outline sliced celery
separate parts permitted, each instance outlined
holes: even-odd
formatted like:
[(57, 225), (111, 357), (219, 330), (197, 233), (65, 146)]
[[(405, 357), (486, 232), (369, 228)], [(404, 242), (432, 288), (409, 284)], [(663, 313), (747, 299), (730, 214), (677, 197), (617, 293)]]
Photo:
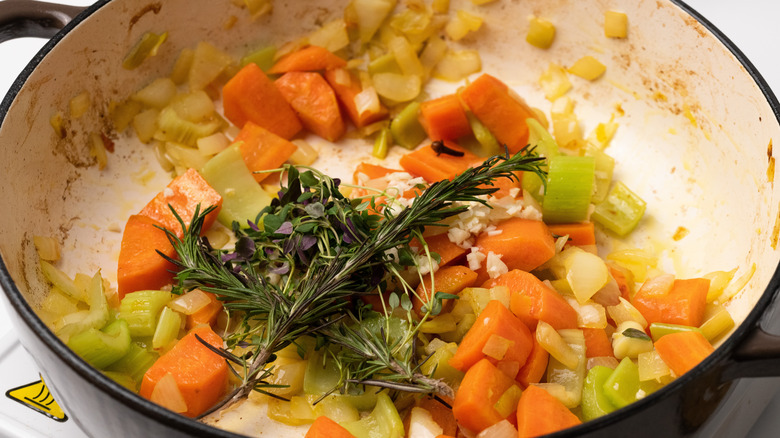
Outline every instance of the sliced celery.
[(584, 420), (588, 421), (612, 412), (617, 409), (609, 400), (604, 392), (604, 384), (614, 370), (605, 366), (595, 366), (589, 370), (585, 380), (582, 396), (582, 412)]
[(620, 236), (625, 236), (635, 228), (643, 216), (647, 203), (629, 189), (622, 182), (616, 182), (605, 200), (601, 203), (597, 205), (591, 217), (593, 221), (616, 233)]
[(732, 328), (736, 324), (727, 309), (721, 305), (707, 304), (705, 308), (704, 321), (700, 327), (700, 329), (707, 340), (711, 342), (717, 339), (723, 334)]
[(535, 150), (539, 155), (550, 158), (560, 155), (558, 144), (550, 133), (543, 127), (539, 121), (533, 118), (526, 119), (526, 123), (529, 129), (529, 144), (531, 147), (535, 147)]
[(40, 260), (41, 269), (44, 276), (49, 282), (71, 298), (78, 301), (84, 301), (85, 297), (82, 291), (70, 277), (62, 271), (47, 261)]
[(353, 422), (360, 419), (360, 414), (357, 408), (341, 395), (330, 395), (322, 400), (314, 406), (314, 412), (317, 417), (321, 416), (325, 416), (339, 423), (349, 422)]
[(322, 395), (336, 388), (340, 382), (341, 376), (337, 363), (331, 359), (329, 353), (323, 349), (312, 353), (307, 365), (306, 372), (304, 376), (303, 389), (306, 394), (317, 395)]
[(613, 172), (615, 163), (614, 159), (596, 147), (589, 145), (585, 148), (585, 156), (592, 156), (595, 160), (595, 175), (594, 192), (592, 196), (592, 202), (596, 204), (603, 202), (607, 197), (612, 180)]
[(122, 66), (128, 70), (132, 70), (140, 66), (148, 57), (156, 55), (158, 50), (162, 43), (166, 41), (168, 36), (168, 32), (159, 35), (152, 32), (146, 32), (132, 48), (123, 61)]
[(357, 421), (343, 423), (342, 426), (345, 428), (357, 438), (400, 438), (405, 435), (403, 423), (394, 405), (387, 392), (383, 392), (378, 395), (376, 406), (370, 414)]
[(392, 121), (390, 127), (394, 142), (408, 149), (412, 149), (419, 145), (428, 136), (419, 121), (420, 102), (412, 102), (405, 107)]
[(591, 157), (584, 157), (560, 155), (549, 158), (547, 185), (542, 206), (544, 222), (555, 223), (580, 222), (587, 219), (588, 211), (592, 195), (595, 172), (595, 159)]
[(214, 119), (200, 123), (195, 123), (185, 119), (177, 114), (174, 109), (167, 107), (160, 112), (157, 119), (159, 129), (161, 136), (160, 140), (171, 141), (185, 144), (191, 146), (195, 146), (198, 139), (212, 134), (220, 128), (222, 121), (218, 119)]
[(687, 331), (693, 331), (702, 332), (699, 328), (674, 324), (664, 323), (659, 323), (655, 322), (650, 324), (650, 331), (653, 341), (656, 341), (665, 335), (675, 333)]
[(201, 173), (204, 178), (223, 198), (223, 204), (219, 214), (218, 219), (223, 225), (231, 227), (233, 222), (237, 222), (241, 227), (248, 228), (247, 221), (255, 222), (261, 210), (271, 203), (272, 198), (256, 181), (244, 162), (240, 149), (241, 143), (235, 143), (215, 156), (201, 169)]
[(127, 321), (131, 335), (134, 337), (153, 336), (154, 334), (158, 318), (163, 308), (172, 298), (171, 292), (156, 290), (144, 290), (126, 294), (120, 304), (120, 317)]
[(640, 385), (638, 367), (630, 358), (626, 357), (618, 365), (604, 382), (603, 389), (606, 396), (615, 407), (621, 408), (637, 400), (637, 395), (640, 389)]
[(268, 71), (274, 64), (274, 58), (277, 51), (276, 46), (268, 46), (251, 53), (245, 56), (241, 59), (241, 65), (244, 66), (250, 63), (254, 63), (264, 71)]
[(102, 277), (99, 272), (92, 277), (87, 288), (87, 294), (89, 310), (84, 311), (80, 311), (74, 314), (66, 315), (63, 319), (68, 318), (68, 323), (60, 327), (55, 333), (66, 342), (67, 342), (71, 336), (89, 329), (100, 329), (109, 321), (109, 312), (107, 300), (104, 291), (104, 286)]
[(86, 361), (98, 369), (102, 369), (122, 358), (129, 351), (131, 340), (127, 322), (122, 319), (117, 319), (102, 330), (91, 328), (83, 332), (71, 336), (68, 342), (68, 346), (76, 353)]
[(161, 311), (154, 333), (152, 340), (152, 347), (155, 349), (159, 349), (164, 347), (173, 341), (177, 338), (182, 325), (182, 318), (179, 313), (166, 306)]
[(123, 373), (111, 371), (104, 371), (103, 373), (108, 377), (127, 389), (134, 392), (137, 391), (137, 385), (135, 381), (128, 375)]
[(377, 158), (382, 159), (386, 158), (389, 148), (392, 142), (392, 136), (389, 128), (382, 128), (376, 138), (373, 149), (372, 155)]
[(129, 375), (139, 385), (143, 377), (146, 372), (159, 357), (157, 353), (148, 350), (134, 341), (129, 347), (127, 353), (121, 358), (106, 368), (109, 371)]
[(426, 375), (443, 380), (451, 385), (455, 385), (462, 380), (464, 373), (449, 365), (449, 359), (453, 357), (457, 348), (457, 343), (451, 342), (438, 349), (420, 366), (420, 370)]
[(471, 111), (467, 111), (466, 113), (473, 135), (481, 147), (481, 151), (477, 154), (484, 157), (496, 155), (503, 153), (503, 149), (496, 138), (489, 130)]

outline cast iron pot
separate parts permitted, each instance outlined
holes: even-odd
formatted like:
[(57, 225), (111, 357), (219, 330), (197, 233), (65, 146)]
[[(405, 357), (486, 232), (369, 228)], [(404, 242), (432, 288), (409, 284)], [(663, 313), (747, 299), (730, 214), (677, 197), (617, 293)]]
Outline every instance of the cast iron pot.
[[(777, 99), (747, 59), (713, 26), (681, 2), (579, 1), (497, 1), (479, 9), (487, 24), (477, 37), (463, 41), (464, 48), (480, 48), (484, 70), (506, 81), (533, 105), (549, 110), (537, 80), (550, 61), (566, 66), (585, 54), (595, 54), (607, 67), (607, 76), (591, 84), (575, 79), (571, 95), (583, 124), (589, 128), (615, 115), (620, 127), (608, 151), (619, 162), (614, 175), (649, 201), (648, 215), (641, 225), (648, 232), (632, 235), (624, 244), (640, 248), (662, 239), (665, 265), (682, 277), (735, 268), (750, 279), (728, 308), (739, 324), (704, 362), (660, 391), (610, 415), (560, 433), (564, 435), (647, 436), (744, 435), (778, 385), (775, 379), (744, 379), (780, 375), (780, 339), (765, 332), (773, 320), (780, 281), (776, 231), (780, 191), (775, 190), (772, 141), (780, 136)], [(150, 150), (126, 133), (114, 133), (107, 115), (111, 102), (122, 100), (151, 79), (168, 73), (178, 51), (204, 39), (237, 56), (257, 47), (289, 41), (340, 14), (346, 0), (312, 2), (276, 0), (272, 15), (253, 20), (228, 0), (101, 0), (71, 19), (77, 9), (30, 1), (8, 0), (0, 2), (0, 40), (24, 36), (53, 37), (21, 74), (0, 106), (0, 282), (21, 342), (37, 362), (51, 390), (71, 418), (91, 436), (239, 436), (172, 413), (120, 387), (77, 357), (42, 323), (35, 311), (46, 291), (31, 241), (33, 234), (57, 236), (64, 246), (63, 268), (67, 273), (101, 271), (109, 279), (115, 278), (115, 263), (122, 223), (167, 183)], [(121, 61), (131, 46), (146, 32), (169, 32), (169, 38), (157, 55), (132, 72), (121, 68)], [(530, 13), (551, 19), (559, 29), (554, 46), (548, 51), (538, 50), (523, 42)], [(67, 115), (68, 100), (86, 89), (93, 105), (81, 119), (66, 118), (65, 136), (56, 135), (48, 120), (59, 111)], [(368, 155), (363, 149), (348, 146), (325, 154), (324, 169), (344, 175)], [(106, 169), (99, 172), (88, 152), (88, 135), (95, 132), (111, 136), (117, 145)], [(624, 11), (629, 15), (630, 34), (627, 40), (604, 39), (601, 18), (606, 8)], [(452, 90), (457, 84), (435, 84), (427, 90), (433, 96)], [(280, 436), (291, 431), (266, 429), (263, 436)], [(681, 240), (670, 239), (682, 227), (690, 233)], [(469, 4), (453, 0), (453, 9)], [(137, 183), (144, 171), (146, 184)], [(249, 434), (251, 426), (236, 429)]]

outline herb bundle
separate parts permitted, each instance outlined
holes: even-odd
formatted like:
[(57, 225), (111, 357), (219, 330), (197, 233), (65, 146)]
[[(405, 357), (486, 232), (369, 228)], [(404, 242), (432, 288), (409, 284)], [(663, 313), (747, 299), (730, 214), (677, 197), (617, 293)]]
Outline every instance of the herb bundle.
[[(438, 257), (428, 251), (422, 233), (426, 226), (441, 226), (441, 221), (466, 211), (468, 201), (486, 204), (485, 196), (496, 191), (492, 184), (498, 178), (516, 178), (514, 171), (529, 171), (543, 176), (542, 160), (531, 151), (509, 156), (495, 156), (452, 179), (434, 183), (417, 196), (408, 207), (396, 213), (376, 205), (376, 197), (349, 199), (339, 191), (340, 181), (311, 168), (288, 166), (281, 170), (287, 174), (287, 183), (278, 196), (246, 229), (234, 224), (233, 230), (237, 238), (234, 252), (215, 250), (200, 234), (205, 216), (212, 208), (197, 213), (181, 238), (166, 230), (179, 258), (170, 261), (178, 266), (176, 293), (198, 288), (218, 295), (228, 311), (241, 315), (241, 324), (226, 337), (227, 347), (216, 352), (241, 367), (236, 374), (242, 382), (214, 411), (241, 399), (254, 390), (264, 392), (274, 368), (266, 366), (275, 359), (273, 354), (306, 334), (317, 338), (319, 347), (327, 344), (343, 375), (337, 389), (346, 390), (349, 385), (371, 385), (395, 390), (452, 395), (452, 389), (443, 382), (422, 373), (415, 347), (419, 325), (441, 309), (441, 299), (453, 297), (438, 292), (425, 307), (426, 314), (420, 319), (413, 315), (410, 297), (415, 292), (401, 274), (410, 266), (417, 265), (408, 244), (414, 237), (422, 243), (427, 258)], [(349, 299), (390, 290), (395, 291), (381, 309), (352, 305)], [(391, 330), (401, 314), (405, 330)], [(251, 353), (238, 356), (230, 352), (237, 346)], [(376, 318), (374, 324), (366, 324), (366, 318)]]

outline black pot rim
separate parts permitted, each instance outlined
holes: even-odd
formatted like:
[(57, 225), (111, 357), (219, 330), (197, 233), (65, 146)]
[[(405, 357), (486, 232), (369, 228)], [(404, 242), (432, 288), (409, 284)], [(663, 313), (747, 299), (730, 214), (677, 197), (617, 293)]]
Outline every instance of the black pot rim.
[[(177, 427), (182, 431), (204, 437), (239, 438), (244, 436), (213, 427), (172, 412), (124, 388), (85, 362), (64, 344), (39, 318), (24, 298), (11, 277), (3, 260), (0, 255), (0, 284), (13, 308), (38, 337), (68, 366), (86, 380), (91, 382), (103, 392), (128, 407), (156, 421)], [(744, 320), (737, 327), (732, 335), (707, 358), (694, 369), (643, 399), (603, 417), (589, 421), (579, 426), (556, 433), (550, 436), (570, 436), (593, 432), (620, 421), (622, 417), (635, 415), (646, 407), (665, 399), (682, 387), (689, 384), (705, 372), (728, 360), (739, 343), (758, 327), (762, 316), (780, 291), (780, 264), (776, 269), (766, 289)], [(84, 10), (44, 45), (17, 77), (0, 105), (0, 128), (12, 104), (29, 77), (47, 55), (56, 48), (57, 44), (82, 22), (113, 0), (99, 0)], [(780, 124), (780, 103), (763, 77), (740, 49), (713, 24), (681, 0), (668, 0), (695, 19), (723, 44), (745, 69), (761, 91)]]

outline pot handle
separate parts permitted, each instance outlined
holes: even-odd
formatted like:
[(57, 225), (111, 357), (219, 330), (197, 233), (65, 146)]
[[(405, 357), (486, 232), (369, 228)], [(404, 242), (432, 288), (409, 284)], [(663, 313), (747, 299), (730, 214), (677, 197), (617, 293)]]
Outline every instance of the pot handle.
[(0, 4), (0, 43), (14, 38), (27, 37), (51, 38), (78, 14), (86, 8), (84, 7), (58, 4), (29, 0), (2, 0)]
[(746, 377), (775, 377), (780, 376), (780, 336), (771, 334), (763, 329), (757, 324), (742, 343), (736, 348), (724, 370), (724, 377), (729, 380)]

